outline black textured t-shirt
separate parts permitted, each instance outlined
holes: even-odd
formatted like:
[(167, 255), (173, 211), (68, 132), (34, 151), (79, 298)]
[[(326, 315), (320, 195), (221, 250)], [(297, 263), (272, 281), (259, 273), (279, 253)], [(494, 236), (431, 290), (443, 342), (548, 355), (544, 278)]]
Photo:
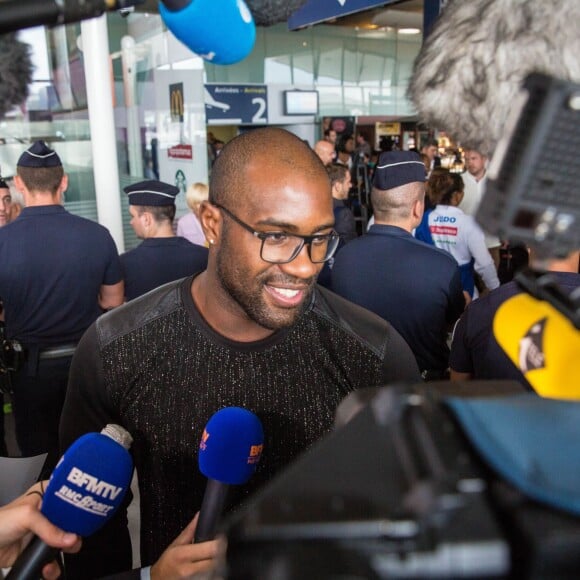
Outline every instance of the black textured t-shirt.
[(83, 338), (75, 355), (61, 428), (62, 443), (64, 448), (84, 432), (100, 430), (106, 423), (115, 422), (125, 427), (134, 437), (132, 449), (140, 484), (141, 518), (141, 555), (143, 564), (152, 564), (200, 508), (206, 481), (197, 468), (197, 452), (202, 431), (209, 418), (222, 407), (240, 406), (257, 414), (263, 425), (265, 436), (264, 452), (255, 476), (246, 485), (232, 489), (230, 505), (237, 504), (331, 429), (337, 404), (352, 390), (399, 380), (417, 381), (420, 376), (411, 351), (392, 327), (374, 315), (329, 292), (317, 289), (311, 305), (294, 326), (277, 332), (263, 340), (246, 344), (232, 341), (214, 332), (200, 315), (191, 297), (191, 277), (181, 282), (169, 284), (102, 317)]

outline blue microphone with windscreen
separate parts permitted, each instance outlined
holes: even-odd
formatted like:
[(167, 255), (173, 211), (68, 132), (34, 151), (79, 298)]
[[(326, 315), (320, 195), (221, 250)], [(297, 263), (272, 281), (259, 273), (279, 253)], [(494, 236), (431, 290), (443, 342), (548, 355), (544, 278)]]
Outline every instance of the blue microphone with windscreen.
[[(121, 504), (130, 485), (133, 471), (133, 462), (128, 450), (132, 442), (130, 434), (119, 425), (108, 425), (99, 433), (89, 433), (82, 436), (71, 445), (61, 458), (52, 475), (42, 500), (41, 513), (52, 523), (67, 532), (75, 533), (80, 536), (88, 536), (96, 532), (110, 519)], [(8, 580), (33, 580), (39, 578), (44, 565), (54, 559), (59, 550), (49, 546), (35, 536), (30, 543), (20, 555), (6, 578)]]
[(212, 64), (228, 65), (241, 61), (252, 51), (256, 36), (255, 24), (251, 12), (243, 0), (162, 0), (158, 5), (160, 15), (167, 27), (179, 41), (195, 53)]
[(194, 542), (197, 543), (211, 540), (215, 538), (217, 527), (226, 499), (229, 485), (239, 485), (247, 482), (255, 471), (263, 450), (264, 433), (261, 423), (255, 414), (245, 409), (236, 407), (227, 407), (215, 413), (208, 422), (202, 435), (199, 451), (199, 469), (208, 479), (203, 499), (195, 534)]

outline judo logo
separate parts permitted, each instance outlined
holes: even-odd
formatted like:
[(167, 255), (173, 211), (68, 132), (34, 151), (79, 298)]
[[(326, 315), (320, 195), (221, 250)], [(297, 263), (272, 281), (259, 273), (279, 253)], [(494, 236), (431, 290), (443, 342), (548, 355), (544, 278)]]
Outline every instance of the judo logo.
[(520, 370), (524, 373), (534, 370), (545, 368), (545, 357), (543, 349), (544, 334), (547, 318), (544, 318), (533, 324), (526, 334), (519, 342), (519, 364)]

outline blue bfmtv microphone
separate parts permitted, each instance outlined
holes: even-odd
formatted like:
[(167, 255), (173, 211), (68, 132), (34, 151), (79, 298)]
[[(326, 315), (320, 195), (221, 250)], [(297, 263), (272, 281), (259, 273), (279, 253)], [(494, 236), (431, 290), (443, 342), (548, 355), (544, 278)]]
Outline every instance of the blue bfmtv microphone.
[(159, 4), (159, 12), (164, 22), (173, 35), (192, 51), (211, 63), (226, 65), (242, 61), (252, 50), (255, 42), (256, 30), (252, 14), (243, 0), (162, 0)]
[(211, 417), (204, 430), (199, 449), (199, 469), (208, 479), (196, 529), (194, 543), (212, 540), (216, 534), (218, 522), (224, 507), (229, 485), (239, 485), (245, 483), (255, 471), (263, 450), (264, 435), (261, 423), (257, 416), (248, 410), (236, 407), (227, 407), (217, 412)]
[[(43, 497), (41, 512), (50, 522), (67, 532), (75, 533), (80, 536), (89, 536), (101, 528), (113, 515), (122, 502), (131, 483), (133, 463), (128, 450), (132, 442), (130, 434), (119, 425), (108, 425), (99, 433), (89, 433), (76, 440), (63, 455), (53, 473)], [(18, 558), (7, 577), (7, 580), (34, 580), (39, 578), (44, 565), (54, 559), (59, 550), (49, 546), (35, 536)]]

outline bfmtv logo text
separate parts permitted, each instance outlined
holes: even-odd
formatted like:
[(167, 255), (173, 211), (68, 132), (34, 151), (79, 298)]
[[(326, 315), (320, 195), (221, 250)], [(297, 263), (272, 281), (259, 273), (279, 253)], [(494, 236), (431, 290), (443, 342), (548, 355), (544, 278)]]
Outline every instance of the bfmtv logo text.
[(204, 452), (207, 448), (207, 442), (210, 436), (209, 431), (208, 433), (206, 429), (204, 429), (201, 440), (200, 445), (200, 450)]
[(260, 460), (264, 445), (262, 444), (258, 445), (253, 445), (250, 447), (250, 451), (247, 463), (250, 465), (257, 464)]
[[(123, 487), (117, 486), (100, 479), (73, 466), (67, 477), (68, 482), (69, 482), (78, 488), (86, 490), (86, 494), (64, 484), (54, 494), (61, 500), (87, 512), (98, 516), (105, 517), (115, 508), (114, 504), (108, 503), (105, 500), (113, 502), (119, 497), (123, 490)], [(101, 502), (95, 498), (102, 498)]]

